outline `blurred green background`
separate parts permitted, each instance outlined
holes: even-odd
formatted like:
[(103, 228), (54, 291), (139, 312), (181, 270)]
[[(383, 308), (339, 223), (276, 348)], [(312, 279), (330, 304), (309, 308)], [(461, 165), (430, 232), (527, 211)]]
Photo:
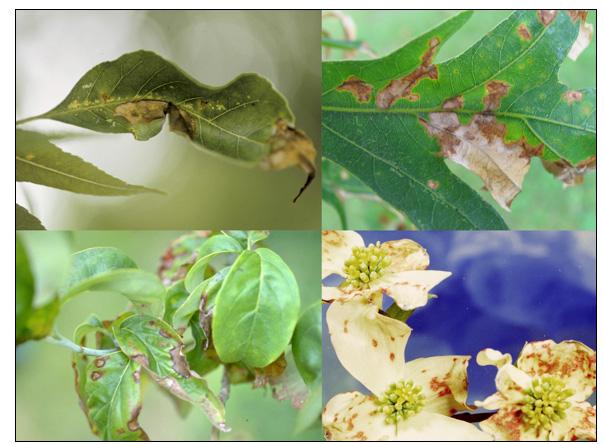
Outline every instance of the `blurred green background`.
[[(501, 209), (487, 192), (483, 191), (481, 179), (461, 166), (447, 161), (449, 168), (471, 186), (503, 216), (510, 229), (519, 230), (594, 230), (596, 214), (596, 172), (587, 174), (583, 185), (566, 188), (543, 168), (539, 159), (533, 158), (530, 170), (525, 178), (523, 190), (513, 202), (511, 213)], [(352, 18), (357, 28), (357, 39), (363, 41), (379, 56), (387, 55), (459, 11), (343, 11)], [(444, 44), (435, 61), (439, 63), (462, 53), (508, 16), (512, 11), (476, 11), (467, 23)], [(357, 199), (348, 199), (345, 205), (350, 227), (356, 229), (412, 229), (410, 222), (375, 202)], [(591, 10), (586, 21), (594, 25), (594, 36), (590, 45), (575, 62), (568, 59), (562, 64), (559, 78), (571, 88), (576, 89), (596, 86), (596, 14)], [(328, 204), (323, 203), (323, 215), (322, 226), (326, 228), (340, 228), (340, 220), (335, 210)], [(341, 25), (335, 20), (330, 18), (323, 21), (323, 27), (333, 38), (342, 38)], [(332, 50), (327, 60), (342, 59), (344, 53), (340, 50)], [(366, 59), (371, 56), (361, 53), (354, 57)]]
[[(21, 10), (16, 12), (16, 113), (18, 119), (48, 111), (61, 101), (85, 72), (102, 61), (114, 59), (127, 52), (142, 49), (152, 50), (176, 64), (200, 82), (211, 85), (223, 85), (243, 72), (256, 72), (268, 78), (288, 100), (299, 127), (320, 147), (320, 82), (321, 76), (320, 11), (27, 11)], [(69, 131), (85, 136), (56, 140), (60, 147), (89, 161), (111, 174), (130, 183), (148, 186), (167, 192), (165, 196), (149, 194), (129, 197), (100, 197), (80, 195), (27, 183), (18, 183), (17, 201), (33, 211), (48, 229), (240, 229), (318, 229), (320, 225), (320, 175), (295, 205), (292, 200), (304, 182), (305, 174), (298, 168), (268, 172), (233, 164), (227, 159), (201, 151), (190, 142), (164, 128), (160, 134), (147, 142), (138, 142), (129, 134), (117, 135), (99, 134), (51, 121), (36, 121), (26, 127), (54, 133)]]
[[(78, 404), (69, 350), (41, 341), (26, 343), (18, 347), (16, 353), (16, 440), (92, 440), (96, 438), (90, 431), (85, 417)], [(105, 246), (117, 247), (133, 258), (140, 268), (150, 271), (156, 271), (161, 256), (171, 241), (184, 233), (165, 231), (161, 232), (143, 231), (137, 232), (117, 231), (91, 232), (19, 232), (27, 249), (36, 280), (36, 302), (42, 302), (52, 296), (52, 292), (65, 276), (66, 268), (62, 259), (69, 253), (90, 247)], [(319, 420), (310, 428), (298, 434), (293, 433), (297, 412), (288, 402), (273, 399), (269, 389), (252, 389), (250, 384), (233, 386), (227, 406), (227, 421), (233, 430), (220, 436), (225, 440), (322, 440), (322, 433)], [(301, 311), (317, 300), (320, 293), (320, 232), (299, 231), (295, 232), (273, 231), (264, 244), (279, 254), (291, 268), (297, 279), (302, 300)], [(192, 441), (209, 440), (210, 426), (200, 409), (194, 409), (184, 421), (179, 417), (171, 400), (153, 384), (147, 384), (139, 422), (153, 440), (188, 440)], [(114, 294), (97, 292), (84, 294), (65, 305), (57, 321), (57, 329), (66, 336), (71, 337), (73, 330), (93, 312), (103, 319), (114, 318), (128, 305), (124, 299)], [(207, 377), (211, 386), (217, 392), (220, 386), (221, 370), (216, 370)]]

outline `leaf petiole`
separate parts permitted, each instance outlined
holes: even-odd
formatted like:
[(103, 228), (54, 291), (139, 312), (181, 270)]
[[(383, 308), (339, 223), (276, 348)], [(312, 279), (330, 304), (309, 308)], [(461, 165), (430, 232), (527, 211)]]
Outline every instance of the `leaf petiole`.
[(60, 334), (58, 332), (54, 332), (52, 335), (45, 338), (45, 341), (51, 343), (62, 346), (71, 350), (75, 352), (91, 356), (103, 356), (120, 350), (118, 348), (106, 349), (94, 349), (78, 345)]

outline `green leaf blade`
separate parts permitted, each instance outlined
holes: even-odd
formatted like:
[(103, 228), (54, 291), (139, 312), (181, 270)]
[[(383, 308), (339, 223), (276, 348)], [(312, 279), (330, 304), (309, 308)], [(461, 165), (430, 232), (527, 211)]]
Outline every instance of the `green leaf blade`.
[(294, 330), (300, 304), (298, 286), (294, 276), (289, 268), (277, 254), (265, 248), (260, 248), (253, 251), (244, 251), (233, 264), (216, 298), (212, 326), (214, 345), (222, 362), (241, 362), (250, 367), (262, 368), (276, 360), (285, 350)]
[(324, 81), (322, 131), (325, 157), (343, 166), (366, 183), (380, 197), (409, 216), (419, 229), (507, 229), (502, 219), (477, 193), (451, 173), (443, 161), (443, 157), (462, 165), (481, 177), (487, 189), (506, 211), (515, 197), (519, 193), (532, 156), (541, 156), (544, 160), (559, 161), (564, 174), (555, 174), (567, 183), (592, 168), (595, 163), (595, 95), (591, 90), (572, 91), (557, 81), (557, 72), (579, 33), (583, 18), (560, 10), (549, 20), (532, 10), (517, 11), (460, 56), (440, 64), (431, 64), (434, 56), (447, 37), (466, 21), (458, 15), (384, 58), (368, 61), (327, 62), (323, 64)]
[(34, 216), (30, 213), (23, 207), (17, 204), (16, 205), (16, 230), (45, 230), (45, 228), (42, 224), (39, 219)]
[(100, 247), (84, 250), (73, 255), (72, 267), (66, 284), (61, 291), (61, 298), (63, 303), (78, 295), (87, 291), (108, 291), (118, 293), (129, 299), (140, 312), (163, 316), (166, 292), (158, 277), (152, 273), (138, 269), (134, 261), (117, 249), (108, 247)]
[(150, 374), (153, 379), (179, 398), (201, 407), (204, 412), (213, 425), (223, 431), (229, 431), (224, 421), (224, 407), (218, 398), (212, 392), (204, 379), (192, 373), (183, 353), (184, 344), (182, 339), (172, 327), (160, 319), (146, 315), (133, 315), (122, 319), (113, 324), (114, 335), (121, 349), (129, 358), (138, 363)]
[(148, 441), (149, 438), (138, 422), (138, 418), (142, 405), (141, 380), (141, 366), (137, 363), (130, 360), (121, 352), (116, 352), (91, 360), (87, 363), (85, 375), (86, 381), (84, 391), (86, 398), (86, 406), (93, 431), (106, 441)]
[(321, 301), (317, 301), (305, 310), (298, 321), (292, 340), (292, 351), (297, 368), (306, 384), (310, 385), (321, 376), (322, 366), (322, 324)]
[(123, 196), (144, 193), (162, 193), (159, 191), (136, 185), (131, 185), (104, 172), (98, 168), (76, 156), (65, 152), (48, 140), (44, 135), (34, 132), (16, 129), (16, 181), (29, 182), (77, 193), (101, 196)]

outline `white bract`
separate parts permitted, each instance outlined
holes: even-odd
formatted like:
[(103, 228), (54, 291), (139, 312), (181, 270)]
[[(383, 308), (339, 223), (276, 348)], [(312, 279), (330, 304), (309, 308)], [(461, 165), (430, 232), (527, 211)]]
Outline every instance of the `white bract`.
[(354, 298), (362, 294), (385, 293), (391, 297), (402, 310), (409, 310), (426, 305), (429, 290), (449, 276), (450, 272), (426, 270), (429, 264), (429, 257), (426, 251), (414, 241), (404, 239), (373, 244), (366, 246), (360, 235), (353, 231), (323, 231), (322, 240), (322, 278), (336, 273), (346, 279), (340, 287), (323, 287), (323, 300), (348, 299)]
[(480, 423), (480, 427), (498, 440), (540, 440), (563, 441), (596, 440), (596, 410), (587, 401), (596, 388), (596, 352), (584, 344), (576, 341), (563, 341), (559, 343), (550, 340), (527, 343), (522, 350), (515, 366), (511, 364), (512, 357), (492, 349), (485, 349), (478, 354), (477, 361), (480, 365), (495, 365), (498, 369), (495, 382), (498, 391), (481, 402), (475, 403), (485, 408), (498, 411), (488, 419)]
[(490, 436), (469, 423), (451, 418), (452, 413), (469, 409), (466, 403), (467, 393), (467, 367), (470, 356), (442, 356), (418, 359), (405, 363), (404, 351), (411, 329), (404, 323), (380, 314), (381, 294), (376, 293), (348, 299), (340, 299), (333, 302), (327, 314), (327, 322), (332, 343), (339, 360), (348, 371), (373, 393), (369, 396), (356, 392), (338, 394), (329, 401), (323, 413), (323, 424), (327, 440), (465, 440), (489, 440)]

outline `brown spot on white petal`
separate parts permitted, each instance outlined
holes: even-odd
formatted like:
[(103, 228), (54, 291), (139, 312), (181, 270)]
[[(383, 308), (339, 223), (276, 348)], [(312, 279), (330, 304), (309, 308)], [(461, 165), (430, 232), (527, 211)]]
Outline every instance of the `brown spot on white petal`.
[(395, 355), (394, 353), (390, 353), (389, 357), (390, 361), (394, 362), (393, 361), (395, 360)]
[(437, 377), (433, 377), (430, 382), (430, 387), (432, 391), (436, 393), (440, 397), (451, 395), (452, 393), (451, 389), (446, 381)]
[(348, 333), (349, 332), (348, 327), (349, 320), (348, 322), (348, 320), (344, 320), (344, 333)]
[(373, 347), (377, 347), (378, 345), (378, 341), (374, 339), (372, 339), (372, 345)]

